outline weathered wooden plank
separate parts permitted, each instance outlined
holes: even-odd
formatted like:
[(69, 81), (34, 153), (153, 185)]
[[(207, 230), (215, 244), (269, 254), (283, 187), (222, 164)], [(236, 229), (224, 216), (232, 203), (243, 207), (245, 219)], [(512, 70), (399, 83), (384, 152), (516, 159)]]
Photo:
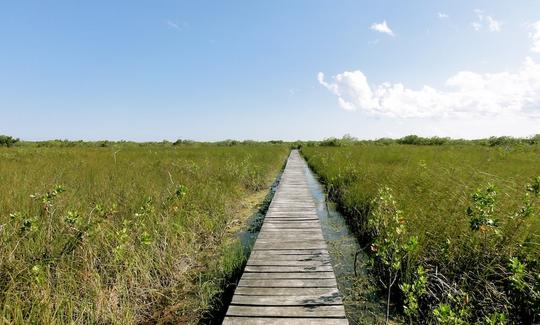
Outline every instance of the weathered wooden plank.
[(273, 206), (268, 210), (275, 211), (282, 211), (287, 212), (296, 211), (300, 212), (312, 211), (316, 211), (316, 206), (314, 205), (305, 205), (295, 204), (289, 203), (291, 204), (277, 205)]
[(271, 306), (252, 306), (230, 305), (227, 315), (230, 316), (250, 316), (261, 317), (259, 316), (274, 317), (278, 316), (281, 317), (345, 317), (344, 307), (342, 305), (334, 306), (281, 306), (277, 307)]
[(270, 325), (268, 324), (277, 325), (288, 325), (292, 324), (299, 325), (347, 325), (348, 323), (346, 319), (342, 318), (293, 318), (295, 319), (288, 318), (266, 317), (233, 317), (227, 316), (222, 324), (227, 325)]
[[(289, 199), (282, 197), (275, 201), (274, 200), (272, 205), (277, 206), (284, 206), (287, 204), (291, 204), (299, 206), (315, 206), (316, 204), (314, 200), (312, 199), (303, 198), (305, 199), (295, 198), (290, 197)], [(289, 196), (293, 196), (295, 194), (293, 193), (289, 193)], [(283, 193), (285, 192), (281, 191), (281, 195), (285, 194)], [(307, 188), (307, 185), (303, 185), (301, 186), (306, 186)], [(297, 188), (295, 191), (298, 192)], [(309, 190), (308, 192), (308, 196), (309, 194)]]
[(329, 260), (325, 261), (313, 260), (299, 261), (297, 260), (293, 261), (289, 260), (261, 259), (250, 259), (247, 264), (249, 266), (318, 266), (331, 265)]
[[(267, 241), (271, 240), (275, 241), (280, 240), (286, 240), (290, 241), (299, 239), (297, 234), (280, 234), (277, 232), (273, 232), (277, 234), (274, 235), (270, 234), (261, 235), (257, 238), (263, 240)], [(305, 240), (324, 240), (323, 236), (319, 233), (307, 234), (303, 233), (302, 236)]]
[(300, 250), (300, 249), (278, 250), (253, 250), (252, 254), (265, 254), (286, 255), (328, 255), (328, 252), (326, 248), (324, 249), (306, 249)]
[(302, 288), (298, 287), (294, 288), (271, 288), (249, 287), (237, 287), (235, 291), (235, 295), (252, 295), (250, 296), (260, 295), (266, 296), (273, 295), (297, 296), (314, 295), (331, 295), (339, 293), (337, 287), (329, 288)]
[(304, 212), (290, 213), (292, 212), (284, 213), (283, 213), (275, 211), (276, 212), (269, 212), (265, 217), (265, 221), (267, 217), (268, 218), (270, 219), (275, 218), (288, 218), (286, 219), (303, 218), (318, 219), (318, 217), (317, 213)]
[[(295, 244), (301, 245), (308, 244), (312, 245), (313, 244), (321, 244), (326, 249), (326, 243), (321, 233), (315, 231), (311, 234), (307, 233), (293, 233), (287, 234), (290, 236), (284, 236), (279, 239), (275, 239), (275, 236), (279, 235), (279, 232), (275, 231), (274, 232), (270, 232), (266, 234), (262, 237), (260, 237), (260, 244), (277, 244), (286, 242), (290, 244)], [(314, 239), (304, 238), (303, 235), (307, 236), (311, 236), (315, 235), (322, 236), (318, 239)], [(259, 242), (259, 237), (257, 237), (257, 242), (256, 240), (255, 245)], [(293, 235), (297, 235), (297, 238), (293, 237)], [(264, 237), (267, 237), (271, 239), (265, 239)], [(284, 231), (285, 235), (288, 231)]]
[(281, 225), (270, 224), (266, 225), (262, 225), (261, 232), (263, 232), (266, 230), (270, 230), (274, 229), (278, 230), (285, 229), (294, 229), (309, 230), (311, 229), (315, 230), (319, 230), (321, 226), (317, 225), (295, 225), (291, 224), (285, 225)]
[[(289, 244), (299, 243), (297, 239), (294, 235), (284, 235), (278, 239), (275, 235), (267, 235), (262, 237), (258, 237), (258, 240), (262, 240), (260, 245), (267, 244), (271, 244), (269, 243), (276, 244), (280, 243), (282, 244), (291, 243)], [(323, 242), (324, 240), (323, 236), (320, 234), (313, 233), (315, 234), (301, 234), (305, 239), (305, 244), (311, 245), (317, 243)], [(305, 245), (300, 245), (295, 248), (302, 249)]]
[[(313, 202), (304, 202), (305, 200), (298, 199), (296, 200), (287, 202), (283, 202), (275, 203), (268, 207), (274, 209), (279, 208), (286, 211), (287, 210), (291, 210), (291, 211), (304, 209), (305, 210), (315, 210), (317, 205)], [(278, 199), (279, 200), (274, 202), (276, 202), (281, 201)]]
[(262, 279), (247, 279), (241, 278), (238, 285), (240, 287), (266, 287), (270, 288), (277, 287), (293, 287), (312, 288), (337, 287), (336, 279)]
[(251, 254), (250, 258), (256, 259), (260, 259), (265, 258), (276, 260), (302, 261), (311, 260), (319, 260), (326, 261), (330, 258), (328, 254), (284, 254), (268, 253), (268, 251), (256, 251)]
[[(287, 229), (303, 231), (321, 231), (320, 224), (313, 223), (313, 221), (311, 220), (302, 220), (298, 222), (294, 222), (294, 220), (290, 220), (284, 223), (275, 223), (271, 221), (267, 224), (263, 224), (259, 233), (263, 233), (267, 231)], [(306, 222), (305, 223), (309, 224), (301, 227), (302, 223)], [(311, 226), (309, 223), (312, 223)]]
[(301, 235), (312, 233), (322, 234), (322, 230), (319, 228), (312, 227), (308, 228), (304, 228), (296, 227), (292, 226), (294, 227), (286, 228), (279, 228), (265, 227), (264, 230), (260, 232), (258, 236), (267, 235), (286, 234), (290, 234), (291, 235), (295, 234), (299, 236), (298, 239), (302, 239)]
[(285, 204), (278, 204), (270, 206), (269, 205), (269, 209), (274, 210), (280, 210), (284, 212), (297, 212), (312, 211), (316, 211), (317, 207), (314, 203), (306, 204), (301, 203), (297, 202), (296, 203), (292, 202), (289, 202)]
[(280, 217), (295, 218), (293, 217), (302, 218), (318, 218), (318, 216), (316, 212), (312, 212), (304, 211), (293, 214), (289, 213), (280, 213), (280, 211), (272, 211), (270, 217), (270, 218), (275, 217)]
[(265, 230), (278, 229), (293, 229), (312, 230), (319, 231), (320, 229), (320, 225), (316, 223), (310, 222), (297, 222), (273, 223), (269, 222), (269, 223), (265, 225), (261, 228), (261, 232), (265, 234)]
[[(263, 224), (263, 227), (268, 228), (280, 228), (292, 226), (296, 227), (311, 228), (320, 229), (320, 223), (312, 220), (305, 221), (299, 220), (294, 220), (282, 221), (285, 223), (281, 224), (276, 222), (272, 220), (269, 220), (269, 222)], [(264, 231), (261, 227), (261, 232), (265, 232)]]
[(275, 249), (324, 249), (327, 247), (319, 242), (310, 243), (310, 242), (299, 243), (301, 242), (274, 242), (262, 243), (256, 243), (254, 247), (259, 250), (270, 249), (274, 250)]
[(285, 193), (282, 191), (278, 192), (274, 195), (274, 201), (271, 203), (277, 204), (274, 202), (284, 201), (293, 202), (307, 200), (312, 200), (311, 194), (309, 192), (305, 193), (297, 192), (299, 191), (292, 193)]
[(287, 217), (291, 217), (308, 216), (313, 217), (317, 216), (317, 212), (315, 208), (307, 210), (306, 209), (302, 210), (298, 209), (297, 210), (287, 209), (283, 208), (277, 209), (270, 208), (267, 213), (270, 217), (275, 216)]
[[(326, 242), (322, 239), (312, 239), (300, 240), (297, 238), (288, 239), (285, 237), (279, 240), (267, 239), (261, 238), (259, 242), (257, 239), (255, 246), (260, 245), (258, 246), (265, 245), (272, 245), (287, 244), (287, 246), (294, 246), (289, 249), (306, 249), (306, 246), (312, 246), (314, 245), (318, 247), (314, 249), (326, 249)], [(286, 249), (279, 247), (275, 249)]]
[(295, 228), (287, 229), (272, 229), (268, 228), (263, 232), (265, 233), (261, 233), (258, 235), (274, 235), (281, 234), (296, 235), (300, 236), (297, 238), (302, 238), (303, 235), (316, 234), (321, 234), (322, 236), (322, 231), (319, 229), (293, 229)]
[[(269, 231), (259, 235), (257, 238), (263, 240), (276, 240), (277, 237), (279, 241), (281, 238), (286, 239), (290, 238), (293, 239), (304, 238), (307, 240), (323, 240), (324, 238), (322, 232), (318, 231), (305, 231), (301, 232), (284, 230), (283, 232), (277, 231)], [(312, 239), (308, 237), (316, 237)]]
[(269, 206), (269, 210), (274, 211), (278, 211), (290, 213), (291, 212), (309, 212), (311, 211), (316, 212), (316, 207), (314, 204), (307, 206), (309, 205), (298, 205), (291, 204), (287, 205), (273, 205)]
[(264, 220), (269, 222), (282, 220), (281, 221), (301, 222), (303, 219), (307, 219), (308, 222), (317, 222), (320, 227), (320, 224), (317, 215), (312, 215), (305, 214), (301, 215), (291, 216), (279, 215), (275, 215), (268, 217), (269, 218)]
[(286, 211), (268, 211), (267, 216), (270, 217), (304, 217), (302, 216), (311, 217), (318, 217), (317, 213), (315, 212), (300, 211), (294, 212), (290, 211), (284, 212)]
[(316, 239), (318, 240), (298, 240), (298, 238), (292, 239), (288, 239), (284, 238), (278, 242), (274, 240), (270, 240), (262, 239), (261, 237), (260, 241), (258, 238), (257, 243), (260, 244), (284, 244), (297, 245), (297, 247), (302, 247), (305, 245), (319, 245), (326, 248), (326, 244), (324, 240)]
[(316, 216), (308, 217), (286, 217), (278, 216), (280, 217), (274, 216), (270, 217), (266, 217), (265, 220), (267, 222), (286, 221), (319, 221), (319, 220)]
[(320, 226), (319, 220), (317, 219), (308, 219), (304, 218), (298, 219), (289, 218), (285, 219), (267, 219), (264, 224), (311, 224), (315, 225)]
[(275, 236), (281, 234), (285, 235), (286, 236), (291, 236), (295, 235), (299, 237), (296, 238), (302, 238), (303, 236), (316, 235), (321, 235), (322, 237), (322, 231), (315, 229), (302, 230), (300, 229), (268, 229), (263, 235), (268, 237)]
[(289, 218), (318, 218), (318, 215), (316, 211), (298, 211), (294, 212), (290, 211), (287, 212), (274, 210), (274, 211), (269, 210), (268, 218), (276, 217)]
[(308, 209), (302, 208), (269, 208), (269, 211), (272, 213), (281, 213), (279, 212), (286, 213), (292, 213), (296, 212), (297, 214), (310, 215), (316, 214), (317, 212), (315, 208)]
[(339, 305), (343, 303), (338, 293), (326, 296), (322, 295), (296, 296), (251, 296), (235, 295), (232, 300), (231, 304), (242, 305), (276, 306), (293, 306), (326, 305)]
[(270, 205), (275, 206), (279, 206), (288, 207), (289, 205), (296, 206), (302, 206), (315, 207), (316, 203), (311, 199), (299, 199), (293, 198), (295, 199), (289, 198), (290, 199), (282, 198), (280, 199), (275, 201)]
[(266, 273), (262, 272), (258, 273), (253, 273), (247, 272), (243, 274), (242, 279), (335, 279), (335, 276), (333, 272), (306, 272), (302, 273), (300, 272), (296, 273), (292, 272), (288, 273)]
[(266, 232), (276, 231), (281, 232), (296, 232), (300, 233), (307, 232), (320, 232), (322, 233), (321, 229), (314, 229), (316, 228), (308, 229), (301, 229), (295, 228), (283, 229), (267, 228), (263, 231)]
[(319, 249), (325, 249), (325, 247), (319, 244), (312, 244), (306, 243), (301, 245), (291, 244), (286, 242), (282, 243), (274, 242), (275, 243), (271, 243), (263, 244), (263, 243), (256, 245), (255, 249), (260, 251), (269, 250), (274, 250), (279, 249), (284, 250), (299, 249), (297, 250)]
[[(282, 231), (285, 233), (289, 230), (302, 230), (303, 232), (310, 231), (323, 233), (322, 232), (317, 224), (315, 227), (315, 225), (311, 226), (307, 225), (301, 226), (303, 225), (289, 224), (278, 225), (274, 224), (269, 225), (265, 226), (263, 226), (261, 233), (265, 234), (268, 231)], [(298, 239), (299, 241), (303, 238), (299, 237)]]
[[(262, 233), (257, 236), (258, 239), (265, 240), (268, 238), (268, 240), (272, 240), (289, 239), (289, 238), (298, 241), (299, 238), (307, 240), (325, 240), (321, 231), (316, 230), (311, 232), (305, 231), (300, 233), (296, 232), (291, 232), (285, 231), (281, 232), (275, 231), (271, 231)], [(310, 236), (315, 238), (311, 239)]]
[(291, 228), (312, 229), (317, 229), (317, 231), (320, 227), (320, 223), (313, 221), (304, 221), (306, 220), (298, 221), (290, 220), (288, 221), (270, 221), (265, 224), (265, 228)]
[(332, 265), (326, 266), (249, 266), (249, 265), (245, 267), (245, 271), (250, 272), (326, 272), (333, 271)]

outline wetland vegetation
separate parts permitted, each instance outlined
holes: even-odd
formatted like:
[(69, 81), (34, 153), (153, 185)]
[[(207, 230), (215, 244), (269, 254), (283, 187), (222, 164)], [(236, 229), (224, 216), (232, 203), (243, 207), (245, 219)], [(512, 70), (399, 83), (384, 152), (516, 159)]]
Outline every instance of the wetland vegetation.
[[(498, 138), (470, 141), (409, 136), (398, 140), (359, 141), (351, 137), (296, 143), (239, 141), (230, 140), (217, 143), (201, 143), (185, 140), (158, 143), (49, 141), (33, 143), (7, 137), (0, 149), (0, 309), (3, 323), (183, 323), (212, 322), (212, 312), (224, 309), (219, 300), (245, 262), (246, 255), (238, 233), (250, 228), (246, 222), (268, 193), (268, 189), (279, 173), (291, 147), (298, 147), (325, 187), (328, 197), (344, 216), (351, 231), (363, 250), (360, 271), (348, 264), (336, 267), (347, 269), (347, 309), (369, 302), (363, 288), (379, 287), (379, 297), (372, 298), (387, 305), (394, 321), (455, 324), (479, 323), (494, 324), (539, 322), (540, 318), (540, 148), (538, 136), (526, 139)], [(380, 309), (377, 302), (365, 310), (372, 316)], [(359, 313), (354, 319), (368, 319)]]
[(263, 199), (287, 156), (288, 147), (278, 144), (179, 144), (163, 143), (145, 144), (104, 142), (89, 143), (62, 141), (38, 143), (19, 143), (15, 146), (0, 148), (0, 323), (12, 324), (29, 323), (102, 323), (117, 324), (140, 323), (195, 323), (205, 315), (225, 286), (224, 281), (244, 263), (245, 258), (237, 234), (253, 210)]
[(350, 226), (371, 257), (371, 274), (389, 300), (389, 305), (402, 312), (410, 322), (457, 324), (476, 323), (497, 324), (512, 323), (537, 323), (540, 319), (540, 201), (540, 147), (537, 142), (538, 136), (528, 139), (495, 138), (471, 142), (407, 137), (400, 140), (358, 141), (349, 138), (330, 139), (318, 144), (309, 143), (301, 148), (303, 154), (326, 187), (330, 199), (335, 201), (348, 220)]

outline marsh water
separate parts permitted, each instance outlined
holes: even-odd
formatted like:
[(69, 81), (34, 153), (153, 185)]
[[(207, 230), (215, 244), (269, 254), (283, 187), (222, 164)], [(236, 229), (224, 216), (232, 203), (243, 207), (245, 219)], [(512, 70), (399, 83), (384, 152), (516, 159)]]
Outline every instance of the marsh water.
[(345, 218), (335, 208), (334, 204), (326, 200), (324, 188), (311, 170), (306, 164), (304, 169), (307, 177), (310, 190), (317, 206), (317, 213), (319, 217), (324, 237), (327, 243), (339, 290), (343, 300), (348, 320), (352, 324), (373, 324), (384, 323), (386, 305), (377, 288), (372, 282), (367, 271), (368, 257), (354, 236), (349, 230)]
[[(252, 248), (260, 231), (266, 213), (276, 191), (283, 171), (280, 171), (269, 190), (263, 201), (253, 214), (247, 219), (247, 226), (245, 230), (238, 232), (237, 236), (241, 244), (246, 261), (249, 257)], [(221, 324), (227, 311), (229, 303), (231, 302), (236, 286), (242, 275), (244, 265), (234, 272), (228, 280), (229, 285), (224, 288), (222, 293), (214, 299), (218, 300), (213, 304), (214, 308), (209, 311), (207, 315), (200, 320), (198, 324)]]

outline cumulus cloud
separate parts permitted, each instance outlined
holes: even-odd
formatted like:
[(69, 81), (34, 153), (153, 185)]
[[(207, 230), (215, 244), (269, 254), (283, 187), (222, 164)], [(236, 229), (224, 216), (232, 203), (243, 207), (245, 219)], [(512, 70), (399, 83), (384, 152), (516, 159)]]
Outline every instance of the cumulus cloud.
[(358, 70), (344, 72), (333, 77), (328, 82), (321, 71), (318, 75), (318, 82), (337, 96), (341, 107), (346, 110), (360, 110), (370, 115), (403, 118), (448, 117), (463, 117), (513, 115), (532, 117), (540, 117), (540, 65), (531, 58), (527, 57), (517, 71), (513, 72), (487, 73), (479, 73), (468, 71), (461, 71), (448, 78), (443, 89), (438, 89), (426, 85), (419, 89), (411, 89), (400, 83), (385, 82), (379, 85), (370, 85), (364, 73)]
[(532, 40), (532, 44), (531, 51), (538, 53), (540, 53), (540, 21), (538, 21), (530, 25), (532, 31), (530, 32), (529, 36)]
[(379, 23), (374, 23), (370, 26), (370, 30), (371, 29), (378, 32), (390, 35), (391, 36), (395, 36), (394, 32), (391, 29), (388, 25), (386, 21), (384, 20), (383, 22)]
[(474, 11), (476, 12), (477, 20), (471, 23), (471, 26), (477, 31), (479, 31), (485, 27), (490, 31), (493, 32), (499, 32), (501, 29), (502, 23), (498, 21), (491, 16), (487, 15), (485, 15), (483, 11), (478, 9)]

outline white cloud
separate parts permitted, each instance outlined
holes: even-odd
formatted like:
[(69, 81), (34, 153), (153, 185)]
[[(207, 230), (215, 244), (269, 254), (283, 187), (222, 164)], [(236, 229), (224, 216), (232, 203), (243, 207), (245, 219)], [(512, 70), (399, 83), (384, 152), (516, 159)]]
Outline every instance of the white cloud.
[(449, 18), (449, 15), (445, 13), (441, 12), (438, 12), (437, 15), (438, 18), (443, 19)]
[(497, 31), (497, 32), (501, 30), (501, 23), (490, 16), (486, 16), (486, 19), (488, 23), (488, 29), (493, 32)]
[(472, 26), (474, 30), (479, 31), (485, 26), (489, 31), (493, 32), (497, 32), (501, 31), (502, 23), (493, 18), (492, 16), (487, 15), (486, 16), (482, 10), (477, 9), (473, 12), (476, 12), (477, 20), (471, 23), (471, 27)]
[(471, 22), (471, 26), (477, 31), (480, 31), (481, 27), (482, 29), (482, 24), (478, 22), (473, 22), (472, 24)]
[(530, 26), (532, 30), (529, 35), (529, 36), (532, 40), (532, 44), (531, 51), (538, 53), (540, 53), (540, 21), (538, 21), (534, 23), (530, 25)]
[(478, 18), (479, 20), (483, 20), (484, 12), (485, 14), (484, 10), (479, 9), (475, 9), (474, 12)]
[(165, 21), (165, 23), (171, 28), (175, 29), (180, 30), (180, 26), (174, 22), (169, 20)]
[(514, 72), (486, 73), (477, 73), (469, 71), (461, 71), (450, 77), (446, 82), (444, 89), (437, 89), (427, 85), (417, 90), (407, 88), (401, 83), (395, 83), (385, 82), (379, 85), (370, 85), (366, 77), (362, 71), (347, 71), (332, 77), (332, 81), (326, 81), (323, 72), (318, 73), (318, 82), (338, 97), (338, 102), (343, 109), (350, 110), (360, 110), (370, 115), (403, 118), (450, 117), (479, 117), (509, 115), (515, 116), (540, 117), (540, 65), (527, 56), (519, 69)]
[(394, 32), (391, 29), (388, 25), (386, 21), (385, 20), (381, 23), (374, 23), (370, 26), (370, 30), (371, 29), (378, 32), (387, 34), (391, 36), (395, 36)]
[(165, 20), (164, 22), (169, 28), (181, 31), (187, 28), (188, 27), (188, 23), (184, 21), (180, 23), (176, 23), (175, 21), (169, 20)]

